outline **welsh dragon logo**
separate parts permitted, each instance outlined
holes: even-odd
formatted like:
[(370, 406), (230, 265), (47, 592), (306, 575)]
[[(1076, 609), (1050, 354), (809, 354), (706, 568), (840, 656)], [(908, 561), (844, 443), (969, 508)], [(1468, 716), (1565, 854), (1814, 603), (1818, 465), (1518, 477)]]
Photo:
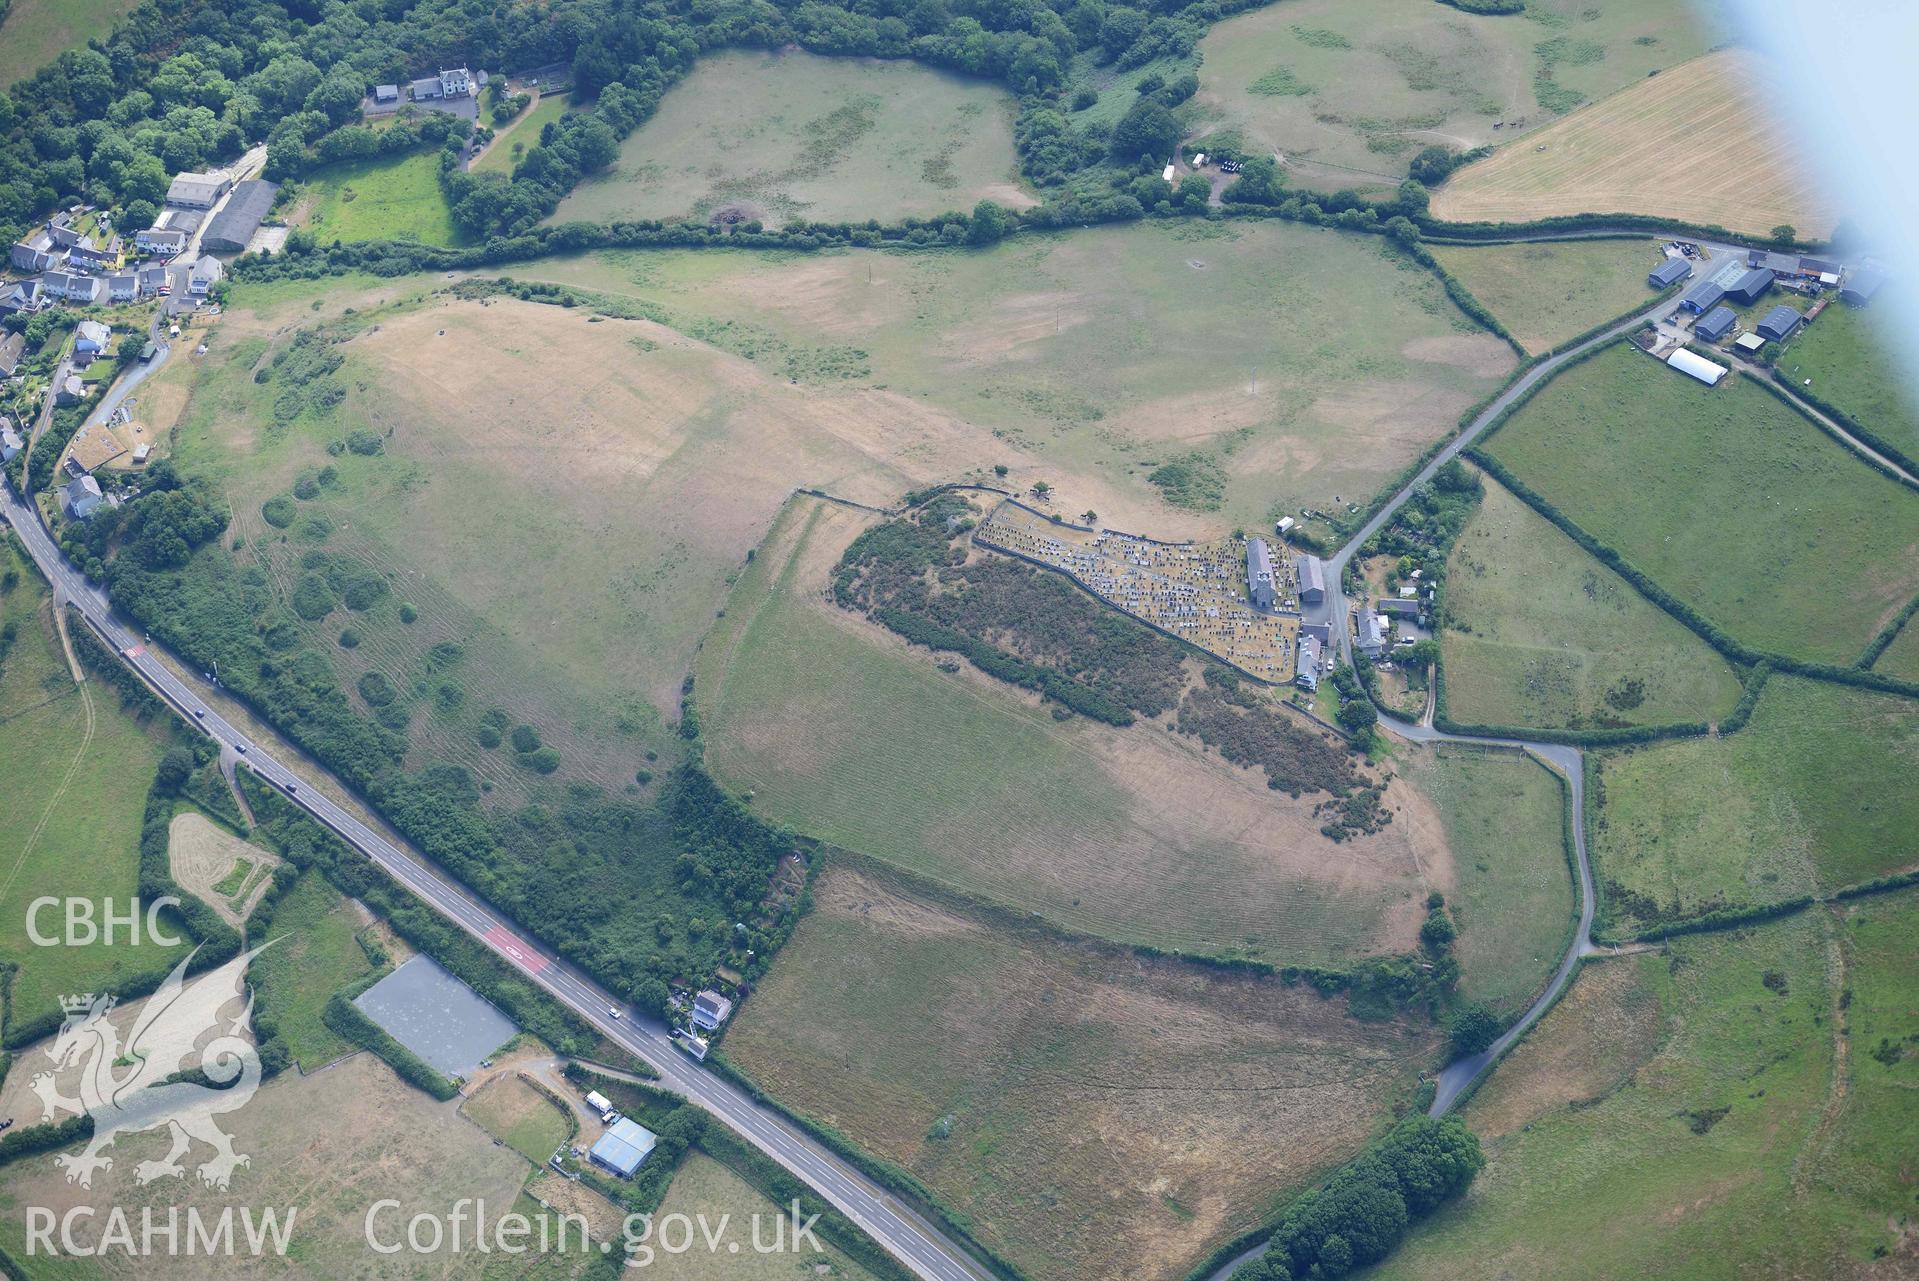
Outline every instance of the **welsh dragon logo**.
[[(250, 1165), (250, 1157), (237, 1152), (215, 1118), (246, 1106), (259, 1087), (261, 1061), (245, 1034), (253, 1004), (250, 995), (238, 1015), (224, 1020), (221, 1012), (243, 996), (245, 969), (265, 944), (188, 983), (184, 976), (192, 955), (181, 962), (146, 1001), (125, 1040), (109, 1017), (117, 1002), (112, 994), (89, 994), (61, 998), (66, 1017), (47, 1052), (55, 1069), (36, 1074), (31, 1083), (49, 1122), (71, 1113), (92, 1117), (93, 1137), (82, 1152), (55, 1157), (68, 1182), (90, 1188), (95, 1171), (112, 1167), (112, 1157), (103, 1154), (119, 1135), (168, 1128), (173, 1144), (164, 1159), (141, 1161), (135, 1171), (139, 1185), (186, 1173), (181, 1160), (197, 1141), (212, 1148), (214, 1154), (197, 1168), (202, 1183), (225, 1190), (236, 1167)], [(197, 1057), (201, 1073), (221, 1089), (192, 1081), (168, 1081)], [(78, 1097), (65, 1097), (55, 1075), (78, 1069)]]

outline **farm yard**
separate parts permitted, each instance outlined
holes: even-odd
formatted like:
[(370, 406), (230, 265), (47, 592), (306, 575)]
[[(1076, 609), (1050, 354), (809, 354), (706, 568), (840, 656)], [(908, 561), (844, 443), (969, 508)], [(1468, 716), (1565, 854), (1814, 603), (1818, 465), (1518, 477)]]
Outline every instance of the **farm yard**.
[(1755, 1257), (1785, 1276), (1840, 1276), (1880, 1274), (1898, 1275), (1910, 1249), (1901, 1239), (1912, 1201), (1903, 1158), (1919, 1140), (1910, 1099), (1918, 1060), (1912, 1052), (1913, 930), (1919, 927), (1919, 906), (1911, 892), (1783, 919), (1754, 929), (1674, 940), (1658, 951), (1590, 963), (1566, 996), (1469, 1104), (1464, 1117), (1485, 1138), (1488, 1164), (1466, 1196), (1416, 1228), (1397, 1254), (1369, 1275), (1392, 1281), (1517, 1276), (1551, 1278), (1672, 1274), (1727, 1281), (1752, 1275)]
[(1784, 676), (1772, 677), (1745, 729), (1724, 737), (1672, 741), (1596, 756), (1592, 842), (1602, 906), (1614, 931), (1623, 934), (1717, 909), (1763, 905), (1800, 895), (1824, 893), (1919, 864), (1910, 835), (1919, 819), (1919, 798), (1907, 782), (1919, 761), (1919, 722), (1908, 699)]
[(1728, 48), (1678, 66), (1664, 58), (1666, 70), (1458, 171), (1432, 194), (1433, 216), (1453, 221), (1519, 222), (1582, 213), (1640, 214), (1722, 226), (1750, 234), (1765, 234), (1780, 223), (1794, 226), (1801, 235), (1823, 237), (1833, 229), (1835, 214), (1823, 201), (1793, 141), (1771, 121), (1764, 100), (1770, 74), (1758, 55)]
[(289, 200), (289, 222), (310, 232), (317, 242), (395, 239), (450, 246), (464, 243), (439, 184), (438, 152), (421, 151), (399, 156), (344, 162), (316, 170), (305, 177)]
[[(1158, 627), (1264, 681), (1276, 684), (1290, 683), (1295, 673), (1298, 617), (1278, 617), (1255, 610), (1246, 601), (1247, 552), (1244, 540), (1230, 539), (1203, 544), (1171, 545), (1114, 530), (1090, 531), (1053, 523), (1017, 503), (1001, 502), (975, 534), (975, 542), (1038, 561), (1074, 579), (1110, 605)], [(1271, 562), (1279, 606), (1297, 611), (1297, 571), (1283, 544), (1274, 544), (1280, 555)]]
[[(137, 892), (141, 817), (165, 745), (123, 713), (114, 690), (96, 679), (75, 685), (55, 633), (50, 592), (8, 535), (0, 535), (0, 571), (14, 575), (15, 586), (0, 593), (0, 628), (11, 629), (12, 644), (0, 644), (0, 820), (0, 960), (13, 967), (6, 1006), (9, 1026), (57, 1013), (62, 995), (103, 990), (176, 961), (167, 950), (145, 939), (131, 947), (122, 935), (110, 946), (35, 946), (28, 933), (28, 905), (40, 897), (112, 900), (121, 912)], [(40, 933), (59, 935), (64, 928), (57, 908), (39, 919)]]
[(1743, 374), (1710, 389), (1647, 358), (1622, 341), (1558, 375), (1481, 446), (1579, 526), (1663, 587), (1747, 646), (1825, 662), (1848, 664), (1919, 590), (1919, 498), (1874, 470)]
[(956, 902), (847, 862), (830, 867), (815, 885), (815, 907), (727, 1036), (728, 1055), (777, 1097), (910, 1170), (968, 1218), (976, 1235), (1039, 1281), (1097, 1276), (1182, 1277), (1213, 1247), (1260, 1222), (1279, 1199), (1359, 1149), (1409, 1096), (1419, 1070), (1437, 1050), (1437, 1032), (1423, 1017), (1363, 1022), (1309, 989), (1064, 941), (1044, 929), (997, 915), (990, 925)]
[(871, 518), (814, 500), (798, 499), (748, 569), (701, 653), (695, 686), (711, 770), (765, 818), (1075, 931), (1168, 949), (1259, 957), (1276, 962), (1344, 966), (1366, 956), (1413, 949), (1429, 878), (1444, 879), (1445, 850), (1437, 818), (1424, 798), (1395, 782), (1384, 794), (1394, 820), (1376, 833), (1329, 846), (1310, 796), (1294, 800), (1253, 770), (1229, 765), (1193, 739), (1148, 723), (1121, 730), (1081, 717), (1058, 720), (1031, 695), (917, 648), (821, 598), (837, 558)]
[(1455, 544), (1445, 579), (1448, 626), (1441, 632), (1444, 708), (1452, 720), (1466, 724), (1567, 728), (1720, 720), (1734, 709), (1742, 691), (1730, 665), (1689, 629), (1651, 602), (1497, 482), (1486, 476), (1484, 497)]
[(1810, 379), (1807, 390), (1840, 410), (1909, 457), (1919, 456), (1919, 399), (1911, 386), (1909, 373), (1901, 370), (1890, 339), (1891, 320), (1885, 313), (1843, 305), (1826, 308), (1816, 323), (1799, 329), (1780, 358), (1777, 368), (1797, 386)]
[(612, 170), (588, 179), (565, 198), (550, 221), (707, 220), (723, 214), (776, 227), (796, 219), (827, 221), (921, 217), (970, 208), (983, 198), (1017, 209), (1036, 202), (1021, 185), (1012, 136), (1013, 100), (998, 86), (906, 61), (825, 57), (791, 48), (783, 51), (731, 50), (703, 57), (685, 79), (667, 91), (657, 112), (625, 141)]
[(1235, 16), (1215, 25), (1199, 45), (1201, 89), (1190, 119), (1199, 141), (1230, 141), (1253, 153), (1279, 153), (1293, 181), (1316, 189), (1397, 186), (1415, 154), (1433, 144), (1462, 152), (1536, 131), (1583, 101), (1600, 99), (1709, 48), (1713, 36), (1698, 26), (1696, 12), (1677, 0), (1629, 0), (1600, 8), (1575, 0), (1540, 0), (1518, 15), (1476, 15), (1457, 8), (1399, 4), (1394, 0), (1296, 0)]
[(1406, 747), (1396, 759), (1406, 778), (1431, 801), (1440, 815), (1451, 862), (1452, 880), (1447, 899), (1459, 932), (1455, 946), (1461, 973), (1459, 989), (1464, 999), (1483, 1002), (1506, 1016), (1515, 1015), (1542, 989), (1566, 947), (1576, 913), (1564, 824), (1564, 788), (1558, 777), (1535, 760), (1517, 753), (1444, 744), (1431, 748)]
[(1636, 307), (1650, 306), (1653, 297), (1645, 276), (1664, 259), (1655, 240), (1636, 238), (1484, 245), (1430, 245), (1433, 256), (1490, 311), (1529, 352), (1542, 353)]
[[(842, 344), (860, 354), (849, 383), (885, 389), (893, 414), (939, 414), (992, 433), (965, 465), (1006, 464), (1015, 489), (1046, 481), (1062, 516), (1095, 510), (1103, 524), (1174, 538), (1212, 537), (1307, 508), (1335, 512), (1368, 499), (1506, 377), (1516, 362), (1509, 348), (1460, 314), (1428, 271), (1383, 251), (1375, 238), (1276, 221), (1251, 224), (1145, 224), (1018, 239), (965, 255), (898, 255), (860, 251), (800, 258), (723, 253), (606, 253), (525, 264), (514, 275), (621, 294), (665, 310), (682, 332), (817, 380), (821, 344)], [(1174, 462), (1217, 481), (1215, 493), (1183, 495), (1183, 508), (1148, 477)]]

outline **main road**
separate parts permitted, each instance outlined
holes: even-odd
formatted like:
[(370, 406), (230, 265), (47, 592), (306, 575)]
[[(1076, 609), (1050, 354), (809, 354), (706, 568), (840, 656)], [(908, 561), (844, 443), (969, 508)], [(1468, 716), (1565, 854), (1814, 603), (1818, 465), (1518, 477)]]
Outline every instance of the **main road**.
[(152, 646), (117, 620), (105, 595), (64, 558), (37, 517), (5, 481), (0, 481), (0, 511), (54, 590), (57, 601), (71, 602), (109, 646), (188, 722), (212, 737), (224, 753), (238, 754), (255, 775), (382, 868), (400, 884), (483, 943), (608, 1038), (657, 1070), (660, 1086), (690, 1099), (814, 1190), (925, 1281), (987, 1281), (992, 1275), (961, 1247), (818, 1140), (673, 1047), (663, 1023), (638, 1011), (624, 1011), (624, 1004), (568, 962), (524, 934), (509, 919), (394, 836), (376, 830), (324, 795), (312, 782), (323, 772), (290, 748), (283, 759), (230, 723), (186, 680), (160, 661)]

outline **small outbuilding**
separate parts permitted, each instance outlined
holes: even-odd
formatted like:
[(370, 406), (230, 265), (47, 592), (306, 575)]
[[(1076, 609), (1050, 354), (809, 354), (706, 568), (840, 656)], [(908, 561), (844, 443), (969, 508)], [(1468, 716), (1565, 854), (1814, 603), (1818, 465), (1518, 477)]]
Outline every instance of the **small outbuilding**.
[(1674, 351), (1667, 359), (1667, 365), (1714, 387), (1727, 373), (1727, 369), (1682, 347)]
[(1648, 285), (1655, 289), (1663, 290), (1693, 275), (1693, 266), (1685, 257), (1669, 257), (1648, 275)]
[(593, 1145), (590, 1151), (590, 1159), (621, 1178), (629, 1178), (634, 1174), (657, 1144), (657, 1137), (650, 1131), (630, 1119), (623, 1118), (610, 1127)]
[(1737, 316), (1731, 309), (1722, 305), (1701, 318), (1695, 325), (1693, 331), (1696, 338), (1708, 342), (1719, 342), (1736, 326)]
[(1774, 306), (1756, 326), (1756, 332), (1769, 341), (1782, 341), (1793, 333), (1802, 321), (1801, 314), (1789, 306), (1783, 305)]
[(384, 105), (397, 104), (400, 99), (400, 92), (397, 84), (386, 84), (374, 86), (373, 97), (376, 104)]
[(1765, 339), (1756, 333), (1750, 332), (1743, 334), (1734, 341), (1734, 347), (1745, 353), (1755, 353), (1765, 345)]

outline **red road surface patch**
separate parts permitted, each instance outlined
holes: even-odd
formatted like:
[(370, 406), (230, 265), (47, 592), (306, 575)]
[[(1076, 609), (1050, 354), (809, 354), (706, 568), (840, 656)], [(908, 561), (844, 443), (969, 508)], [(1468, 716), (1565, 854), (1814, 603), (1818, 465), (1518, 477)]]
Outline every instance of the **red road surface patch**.
[(130, 658), (137, 658), (145, 653), (145, 648), (144, 644), (136, 644), (127, 650), (127, 656)]
[(537, 974), (547, 966), (548, 961), (528, 947), (504, 926), (495, 926), (484, 935), (486, 942), (529, 973)]

